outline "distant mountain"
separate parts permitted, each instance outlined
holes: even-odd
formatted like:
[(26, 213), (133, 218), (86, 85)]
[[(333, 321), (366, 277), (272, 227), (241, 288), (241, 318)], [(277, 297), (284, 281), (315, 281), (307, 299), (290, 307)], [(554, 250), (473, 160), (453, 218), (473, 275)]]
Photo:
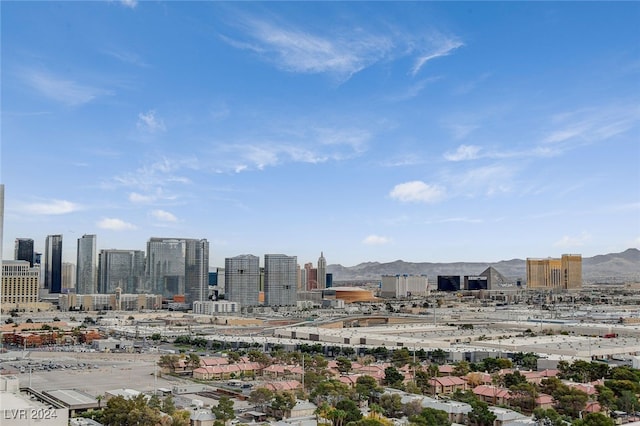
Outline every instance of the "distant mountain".
[[(524, 279), (526, 275), (526, 261), (521, 259), (511, 259), (492, 263), (474, 262), (436, 263), (422, 262), (418, 263), (399, 260), (387, 263), (367, 262), (350, 267), (346, 267), (338, 264), (327, 265), (327, 271), (333, 274), (334, 281), (380, 279), (381, 275), (409, 274), (414, 275), (424, 274), (434, 278), (438, 275), (477, 275), (483, 272), (487, 267), (492, 266), (508, 279)], [(587, 282), (618, 282), (626, 280), (640, 280), (640, 249), (630, 248), (623, 252), (589, 257), (583, 257), (583, 280)]]

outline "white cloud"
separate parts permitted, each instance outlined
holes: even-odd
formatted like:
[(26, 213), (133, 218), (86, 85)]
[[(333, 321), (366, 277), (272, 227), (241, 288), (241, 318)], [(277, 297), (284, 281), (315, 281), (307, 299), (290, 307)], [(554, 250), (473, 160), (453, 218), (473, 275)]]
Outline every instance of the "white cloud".
[(117, 218), (104, 218), (97, 223), (97, 226), (102, 229), (118, 231), (134, 230), (138, 228), (134, 225)]
[(478, 154), (481, 148), (479, 146), (469, 145), (460, 145), (455, 152), (451, 153), (445, 153), (444, 158), (449, 161), (455, 161), (472, 160), (478, 158)]
[(456, 38), (448, 38), (440, 34), (438, 34), (430, 40), (428, 51), (422, 54), (417, 58), (411, 71), (411, 74), (415, 76), (428, 61), (448, 55), (456, 49), (465, 45)]
[(155, 210), (151, 211), (151, 215), (156, 219), (163, 222), (175, 222), (177, 221), (177, 217), (171, 213), (166, 211), (157, 209), (158, 210)]
[(395, 186), (390, 193), (391, 197), (403, 202), (419, 202), (430, 203), (438, 201), (445, 196), (445, 189), (437, 185), (431, 185), (421, 181), (413, 181), (404, 183)]
[(225, 41), (237, 48), (251, 50), (270, 59), (280, 68), (290, 72), (309, 73), (333, 73), (347, 78), (383, 58), (395, 45), (390, 38), (357, 31), (330, 37), (325, 37), (307, 32), (301, 29), (285, 25), (279, 26), (263, 20), (249, 19), (244, 26), (251, 41), (239, 41), (224, 37)]
[(137, 7), (138, 1), (136, 0), (120, 0), (120, 3), (124, 6), (133, 9)]
[(393, 31), (389, 31), (385, 33), (368, 31), (360, 26), (347, 29), (327, 28), (322, 35), (319, 31), (313, 33), (282, 21), (270, 23), (262, 18), (249, 18), (238, 25), (245, 34), (244, 40), (222, 36), (223, 40), (232, 46), (240, 49), (252, 51), (272, 62), (277, 67), (286, 71), (302, 73), (328, 73), (336, 75), (344, 80), (364, 69), (379, 62), (407, 56), (418, 56), (411, 70), (411, 75), (416, 75), (426, 62), (435, 58), (448, 55), (454, 50), (460, 47), (464, 44), (454, 37), (450, 37), (435, 32), (425, 37)]
[(129, 194), (129, 200), (133, 203), (147, 203), (155, 201), (156, 197), (153, 195), (147, 195), (141, 194), (134, 192), (133, 192)]
[(388, 238), (383, 236), (373, 235), (368, 235), (362, 242), (367, 245), (382, 245), (390, 243), (391, 240)]
[(51, 99), (65, 104), (71, 106), (78, 106), (89, 102), (100, 96), (110, 93), (105, 90), (85, 85), (69, 80), (62, 79), (44, 72), (32, 71), (23, 72), (23, 76), (27, 84), (43, 95)]
[(24, 205), (20, 210), (29, 214), (42, 215), (59, 215), (71, 213), (80, 210), (81, 207), (77, 204), (66, 200), (52, 200), (45, 202), (33, 203)]
[(567, 248), (578, 247), (582, 246), (591, 240), (591, 236), (588, 232), (583, 232), (578, 236), (571, 236), (565, 235), (559, 240), (554, 243), (554, 246), (559, 247)]
[(163, 120), (156, 117), (156, 112), (153, 110), (151, 110), (146, 113), (138, 113), (138, 119), (137, 126), (139, 130), (144, 131), (151, 133), (155, 133), (167, 131)]

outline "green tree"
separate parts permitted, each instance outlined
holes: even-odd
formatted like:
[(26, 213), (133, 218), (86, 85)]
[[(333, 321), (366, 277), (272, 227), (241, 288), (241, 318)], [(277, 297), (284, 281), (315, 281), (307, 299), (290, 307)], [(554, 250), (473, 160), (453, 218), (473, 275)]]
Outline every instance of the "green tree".
[(296, 403), (296, 399), (295, 395), (291, 392), (287, 391), (280, 391), (275, 393), (274, 397), (271, 403), (271, 408), (276, 418), (281, 419), (285, 416), (286, 412), (290, 411), (294, 407)]
[(455, 364), (452, 373), (455, 376), (459, 376), (459, 377), (467, 375), (471, 370), (470, 368), (470, 364), (468, 361), (462, 360)]
[(390, 366), (384, 369), (385, 376), (383, 382), (385, 385), (401, 389), (404, 378), (404, 375), (398, 371), (395, 367)]
[(452, 421), (449, 421), (448, 415), (445, 411), (428, 408), (424, 408), (419, 415), (409, 417), (410, 425), (425, 426), (450, 426)]
[(503, 382), (505, 387), (510, 388), (513, 386), (518, 385), (523, 383), (527, 383), (527, 381), (526, 377), (522, 375), (519, 371), (516, 371), (512, 373), (508, 373), (503, 376)]
[(616, 397), (613, 391), (607, 387), (600, 385), (596, 385), (595, 387), (598, 395), (597, 399), (601, 406), (605, 411), (609, 411), (613, 407), (615, 406)]
[(376, 379), (371, 376), (367, 375), (362, 375), (357, 378), (355, 388), (356, 391), (359, 396), (360, 400), (367, 400), (371, 402), (373, 394), (379, 392), (380, 388), (377, 383)]
[(396, 367), (400, 368), (406, 365), (411, 362), (411, 354), (406, 347), (393, 351), (391, 359), (392, 364)]
[(193, 370), (194, 370), (200, 367), (201, 361), (200, 356), (195, 353), (190, 353), (187, 355), (186, 362), (187, 366), (188, 366)]
[(558, 392), (553, 396), (556, 400), (556, 410), (560, 413), (574, 418), (578, 418), (581, 411), (583, 411), (588, 400), (588, 395), (579, 389), (567, 387), (565, 391), (558, 393)]
[(412, 400), (402, 405), (402, 413), (408, 418), (419, 415), (422, 412), (423, 408), (420, 400)]
[(180, 359), (178, 355), (172, 354), (167, 354), (165, 355), (161, 355), (158, 364), (161, 368), (166, 369), (174, 373), (179, 363)]
[(620, 410), (625, 412), (630, 413), (640, 410), (640, 404), (636, 395), (636, 394), (630, 391), (623, 391), (616, 401), (616, 407)]
[(403, 406), (401, 400), (401, 395), (393, 393), (395, 394), (383, 394), (380, 399), (380, 404), (386, 417), (396, 418), (400, 418), (403, 414), (402, 410)]
[(150, 337), (150, 339), (156, 343), (160, 341), (162, 338), (161, 334), (159, 333), (153, 333)]
[(215, 415), (216, 419), (225, 424), (230, 420), (235, 419), (234, 406), (234, 401), (226, 396), (222, 396), (218, 401), (218, 405), (211, 408), (211, 412)]
[(482, 401), (476, 400), (471, 403), (472, 411), (468, 415), (469, 422), (471, 426), (493, 426), (494, 422), (497, 417), (488, 408), (488, 404)]
[(167, 414), (172, 416), (176, 411), (175, 401), (171, 395), (168, 395), (162, 402), (162, 406), (161, 411)]
[(248, 400), (251, 403), (260, 408), (261, 411), (264, 411), (266, 405), (273, 399), (274, 393), (270, 389), (264, 388), (258, 388), (250, 392)]
[(362, 417), (362, 413), (358, 405), (352, 400), (348, 399), (345, 399), (340, 401), (336, 404), (336, 408), (345, 412), (346, 414), (344, 418), (344, 423), (359, 421)]
[(155, 426), (160, 423), (161, 419), (159, 410), (153, 408), (147, 405), (147, 402), (143, 394), (136, 395), (136, 397), (129, 399), (119, 396), (112, 398), (108, 401), (102, 415), (101, 422), (106, 426)]
[(576, 421), (572, 423), (572, 426), (615, 426), (615, 421), (601, 413), (588, 413), (584, 418)]
[(336, 359), (337, 367), (338, 371), (343, 374), (348, 373), (352, 368), (352, 364), (350, 360), (348, 358), (344, 357), (339, 357)]
[(533, 413), (534, 417), (538, 424), (554, 426), (566, 426), (567, 422), (559, 413), (552, 408), (546, 409), (540, 408), (536, 408)]
[(346, 384), (334, 379), (328, 379), (320, 382), (310, 394), (311, 399), (318, 405), (324, 402), (328, 402), (331, 406), (335, 406), (340, 400), (351, 398), (351, 389)]
[(538, 394), (536, 387), (532, 384), (525, 381), (511, 386), (510, 388), (511, 394), (510, 404), (519, 408), (525, 412), (532, 412), (535, 407), (535, 400)]

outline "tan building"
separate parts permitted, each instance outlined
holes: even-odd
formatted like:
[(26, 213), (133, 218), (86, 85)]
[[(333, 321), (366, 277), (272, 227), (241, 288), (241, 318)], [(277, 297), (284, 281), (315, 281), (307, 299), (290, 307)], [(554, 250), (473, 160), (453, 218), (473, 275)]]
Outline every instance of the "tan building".
[(18, 261), (6, 260), (2, 262), (2, 289), (0, 302), (4, 311), (10, 308), (28, 309), (34, 306), (38, 303), (39, 297), (40, 272), (38, 267), (30, 267), (29, 261)]
[(536, 259), (528, 258), (526, 263), (527, 281), (527, 288), (532, 289), (578, 289), (582, 287), (582, 258), (580, 254), (563, 254), (560, 259), (556, 258)]

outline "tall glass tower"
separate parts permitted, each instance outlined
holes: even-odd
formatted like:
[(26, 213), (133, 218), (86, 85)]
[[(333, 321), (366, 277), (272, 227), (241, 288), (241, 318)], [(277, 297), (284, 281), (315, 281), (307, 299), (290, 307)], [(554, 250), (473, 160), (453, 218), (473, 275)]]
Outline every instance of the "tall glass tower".
[(225, 259), (225, 300), (239, 303), (242, 306), (259, 306), (260, 271), (259, 264), (259, 257), (251, 255), (240, 255), (234, 257)]
[(34, 261), (34, 240), (26, 238), (16, 238), (15, 243), (14, 260), (22, 260), (30, 262), (30, 267), (33, 267)]
[(147, 246), (146, 272), (147, 280), (146, 291), (161, 294), (165, 297), (172, 297), (176, 295), (184, 295), (186, 303), (190, 304), (196, 301), (206, 301), (208, 296), (208, 279), (209, 247), (208, 240), (164, 238), (154, 238), (149, 239)]
[(45, 243), (45, 277), (44, 288), (49, 290), (49, 293), (60, 293), (62, 286), (62, 234), (56, 234), (54, 235), (47, 235)]
[(264, 259), (264, 281), (265, 305), (270, 306), (295, 306), (297, 302), (297, 257), (280, 254), (265, 254)]
[(90, 235), (86, 234), (77, 240), (76, 286), (76, 294), (93, 294), (97, 292), (97, 263), (96, 240), (96, 235)]
[(139, 250), (125, 250), (108, 249), (100, 251), (98, 265), (98, 293), (109, 294), (114, 293), (116, 288), (120, 287), (123, 293), (131, 294), (144, 292), (145, 270), (145, 256), (143, 251)]

